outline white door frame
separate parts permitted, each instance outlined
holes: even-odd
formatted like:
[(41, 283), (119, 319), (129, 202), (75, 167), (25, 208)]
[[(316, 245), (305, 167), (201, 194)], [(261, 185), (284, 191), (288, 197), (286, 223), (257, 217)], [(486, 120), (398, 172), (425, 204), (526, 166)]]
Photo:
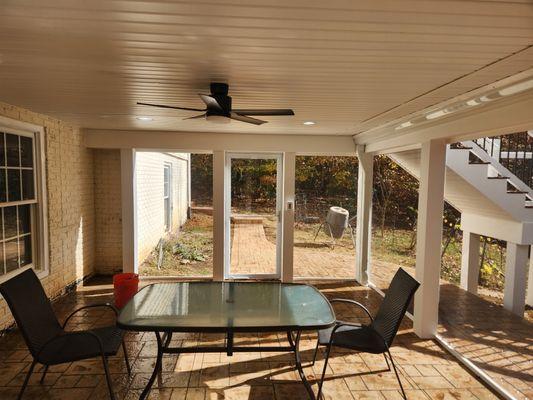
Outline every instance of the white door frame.
[[(224, 189), (225, 205), (225, 213), (224, 230), (225, 236), (224, 279), (281, 279), (282, 251), (282, 225), (283, 214), (282, 210), (283, 182), (283, 153), (257, 153), (249, 152), (245, 153), (235, 152), (227, 152), (225, 159), (225, 185)], [(276, 192), (276, 209), (277, 221), (276, 244), (276, 274), (230, 274), (231, 258), (231, 159), (273, 159), (277, 161)]]

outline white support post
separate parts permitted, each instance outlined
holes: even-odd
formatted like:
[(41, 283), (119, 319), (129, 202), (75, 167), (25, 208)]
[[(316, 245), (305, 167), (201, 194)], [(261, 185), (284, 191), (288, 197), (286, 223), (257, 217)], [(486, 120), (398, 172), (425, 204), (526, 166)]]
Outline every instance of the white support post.
[(433, 140), (428, 142), (422, 143), (419, 190), (417, 233), (416, 260), (416, 278), (421, 284), (415, 296), (414, 315), (414, 331), (420, 338), (432, 338), (436, 333), (438, 321), (439, 285), (441, 259), (442, 221), (444, 202), (444, 190), (446, 159), (446, 146), (444, 140)]
[(356, 221), (355, 277), (360, 285), (367, 285), (370, 271), (369, 265), (371, 248), (372, 199), (373, 179), (373, 154), (369, 153), (365, 153), (363, 146), (357, 146), (358, 166), (357, 210)]
[(515, 243), (507, 242), (504, 293), (504, 308), (519, 316), (523, 317), (525, 306), (526, 286), (526, 282), (528, 255), (529, 245), (520, 245)]
[(213, 281), (222, 281), (224, 278), (224, 272), (226, 252), (225, 249), (225, 194), (225, 151), (218, 150), (213, 152)]
[(282, 220), (282, 282), (293, 282), (293, 256), (294, 230), (295, 196), (295, 165), (296, 153), (292, 152), (284, 152), (283, 167)]
[(477, 293), (479, 275), (480, 263), (480, 257), (479, 253), (480, 243), (480, 236), (476, 234), (467, 231), (463, 231), (462, 246), (462, 259), (461, 266), (460, 287), (469, 292), (475, 294)]
[(122, 254), (123, 272), (138, 273), (137, 231), (136, 186), (136, 173), (135, 168), (136, 154), (134, 149), (121, 149), (121, 174), (122, 230)]
[(533, 307), (533, 246), (531, 246), (530, 253), (529, 271), (528, 276), (528, 288), (527, 293), (526, 304), (532, 307)]

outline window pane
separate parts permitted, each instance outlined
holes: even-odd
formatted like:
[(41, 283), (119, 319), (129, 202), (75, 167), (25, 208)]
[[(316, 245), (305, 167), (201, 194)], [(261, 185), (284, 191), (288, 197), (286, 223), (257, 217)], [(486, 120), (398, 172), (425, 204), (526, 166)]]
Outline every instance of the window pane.
[(17, 225), (16, 206), (7, 207), (3, 208), (4, 228), (4, 232), (5, 238), (11, 238), (17, 236)]
[(19, 267), (18, 260), (18, 248), (17, 239), (16, 239), (5, 242), (6, 264), (6, 272), (10, 272), (17, 269)]
[(20, 169), (7, 169), (8, 187), (8, 201), (21, 201), (20, 175)]
[(22, 170), (22, 184), (23, 196), (23, 200), (29, 200), (34, 199), (35, 194), (34, 189), (34, 185), (33, 170)]
[(20, 261), (20, 266), (22, 267), (24, 266), (32, 263), (32, 250), (31, 235), (28, 235), (23, 237), (19, 238)]
[(10, 166), (16, 167), (20, 166), (19, 153), (19, 136), (11, 134), (6, 134), (7, 158), (7, 165)]
[(7, 200), (6, 181), (6, 169), (2, 168), (0, 168), (0, 202), (6, 202)]
[(31, 205), (22, 205), (18, 207), (19, 230), (19, 235), (21, 235), (27, 233), (31, 233)]
[(5, 166), (5, 152), (4, 139), (5, 135), (4, 133), (0, 133), (0, 166)]
[(20, 139), (21, 162), (21, 167), (33, 167), (33, 140), (31, 137), (21, 136)]

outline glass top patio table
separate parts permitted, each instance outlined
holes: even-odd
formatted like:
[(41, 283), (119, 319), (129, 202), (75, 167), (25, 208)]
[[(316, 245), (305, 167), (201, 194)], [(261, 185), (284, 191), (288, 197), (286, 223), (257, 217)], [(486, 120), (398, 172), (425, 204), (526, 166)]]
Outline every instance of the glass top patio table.
[(303, 284), (288, 284), (273, 282), (175, 282), (152, 284), (141, 289), (120, 312), (117, 322), (118, 327), (125, 330), (171, 332), (247, 332), (305, 330), (320, 329), (332, 326), (335, 322), (335, 315), (329, 302), (316, 288)]

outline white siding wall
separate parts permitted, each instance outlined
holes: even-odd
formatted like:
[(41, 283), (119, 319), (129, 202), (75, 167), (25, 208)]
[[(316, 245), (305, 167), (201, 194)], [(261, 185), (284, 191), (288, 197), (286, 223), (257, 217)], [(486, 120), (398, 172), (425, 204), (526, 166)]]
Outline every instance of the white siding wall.
[(138, 240), (138, 252), (139, 262), (143, 261), (157, 244), (160, 238), (166, 234), (165, 229), (163, 192), (164, 186), (163, 182), (164, 165), (167, 163), (171, 165), (172, 215), (172, 231), (177, 231), (185, 222), (187, 218), (188, 192), (187, 174), (189, 154), (175, 153), (170, 154), (150, 152), (137, 152), (136, 167), (137, 180), (136, 184), (137, 194)]

